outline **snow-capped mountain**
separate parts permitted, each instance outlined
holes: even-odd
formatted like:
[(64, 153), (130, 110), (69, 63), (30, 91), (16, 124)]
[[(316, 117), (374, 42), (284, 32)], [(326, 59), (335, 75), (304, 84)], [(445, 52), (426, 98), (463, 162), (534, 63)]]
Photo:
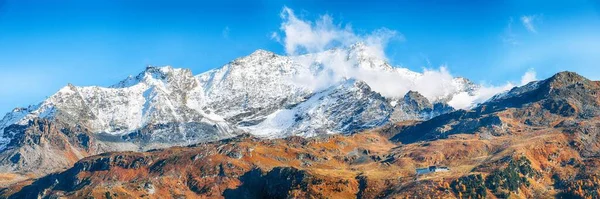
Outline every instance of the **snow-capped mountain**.
[(293, 107), (285, 109), (278, 110), (266, 117), (266, 119), (257, 125), (242, 127), (257, 136), (268, 137), (283, 137), (293, 135), (297, 135), (309, 137), (321, 134), (338, 133), (342, 132), (347, 133), (352, 133), (365, 129), (379, 126), (388, 122), (392, 111), (392, 106), (379, 93), (373, 92), (365, 82), (349, 79), (329, 88), (314, 94), (307, 100)]
[(136, 143), (143, 149), (185, 144), (226, 138), (245, 132), (264, 137), (281, 137), (291, 135), (313, 136), (323, 133), (351, 133), (367, 128), (379, 126), (391, 121), (416, 119), (423, 120), (450, 110), (447, 106), (431, 104), (442, 103), (458, 92), (469, 92), (478, 88), (465, 79), (457, 78), (447, 84), (455, 89), (434, 98), (424, 107), (409, 108), (407, 97), (395, 99), (382, 96), (369, 74), (379, 73), (395, 78), (405, 79), (407, 85), (414, 84), (424, 74), (390, 66), (386, 61), (371, 53), (368, 46), (360, 43), (347, 48), (338, 48), (319, 53), (296, 56), (282, 56), (261, 49), (248, 56), (237, 59), (220, 68), (194, 76), (190, 70), (167, 67), (148, 67), (138, 75), (129, 77), (111, 87), (80, 87), (68, 85), (39, 104), (24, 108), (18, 108), (6, 115), (0, 122), (0, 149), (4, 149), (11, 139), (4, 130), (11, 125), (26, 125), (34, 119), (45, 119), (83, 126), (91, 132), (101, 135), (99, 141), (106, 140), (119, 142)]
[(221, 68), (209, 71), (196, 76), (203, 90), (200, 94), (204, 100), (202, 104), (198, 104), (197, 109), (208, 109), (213, 110), (213, 113), (236, 125), (250, 125), (255, 124), (261, 120), (266, 116), (279, 109), (297, 104), (305, 100), (314, 91), (307, 87), (294, 82), (293, 78), (300, 74), (309, 73), (310, 69), (299, 64), (289, 57), (277, 55), (273, 53), (262, 50), (258, 50), (250, 55), (242, 58), (237, 59), (227, 64)]
[[(68, 85), (38, 105), (23, 109), (17, 109), (6, 116), (0, 123), (4, 124), (0, 129), (12, 124), (26, 125), (29, 121), (35, 118), (41, 118), (88, 126), (92, 132), (103, 133), (118, 136), (125, 134), (140, 134), (144, 129), (152, 128), (152, 136), (144, 138), (146, 142), (161, 141), (190, 143), (200, 140), (208, 140), (231, 136), (234, 130), (222, 119), (211, 114), (208, 109), (201, 110), (197, 108), (202, 102), (203, 90), (198, 79), (193, 76), (190, 70), (182, 69), (174, 69), (170, 67), (148, 67), (145, 71), (134, 77), (130, 77), (113, 86), (107, 88), (94, 86), (90, 87), (79, 87)], [(127, 138), (140, 138), (128, 135)]]

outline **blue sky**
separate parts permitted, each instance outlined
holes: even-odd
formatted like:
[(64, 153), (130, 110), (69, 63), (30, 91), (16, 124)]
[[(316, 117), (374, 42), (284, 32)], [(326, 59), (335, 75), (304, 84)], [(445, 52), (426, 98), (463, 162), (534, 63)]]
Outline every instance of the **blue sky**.
[(535, 70), (539, 79), (560, 71), (571, 70), (593, 79), (600, 79), (600, 1), (577, 0), (561, 1), (488, 1), (484, 0), (466, 1), (343, 1), (339, 0), (327, 1), (306, 0), (294, 1), (209, 1), (105, 0), (101, 1), (53, 0), (0, 0), (0, 112), (5, 112), (15, 107), (37, 103), (68, 83), (81, 86), (94, 85), (108, 86), (130, 75), (140, 73), (146, 65), (171, 65), (175, 67), (191, 68), (196, 74), (218, 67), (238, 57), (247, 55), (257, 49), (264, 49), (286, 55), (285, 44), (272, 38), (273, 33), (283, 36), (281, 14), (284, 7), (292, 9), (297, 17), (312, 23), (325, 15), (330, 16), (337, 27), (351, 27), (353, 34), (362, 35), (384, 28), (395, 31), (397, 36), (386, 44), (385, 53), (392, 64), (418, 71), (445, 65), (453, 75), (466, 77), (476, 82), (497, 85), (510, 81), (517, 82), (526, 71)]

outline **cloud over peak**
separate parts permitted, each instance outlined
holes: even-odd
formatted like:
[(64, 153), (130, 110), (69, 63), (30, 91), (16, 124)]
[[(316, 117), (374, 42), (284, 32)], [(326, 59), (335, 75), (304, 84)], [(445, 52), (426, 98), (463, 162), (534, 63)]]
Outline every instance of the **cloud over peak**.
[[(510, 82), (500, 86), (480, 85), (478, 90), (474, 92), (464, 91), (463, 85), (452, 75), (445, 64), (436, 69), (425, 68), (419, 73), (400, 67), (391, 67), (386, 62), (385, 48), (392, 40), (404, 40), (403, 36), (396, 31), (386, 28), (380, 28), (365, 34), (356, 33), (349, 24), (335, 23), (333, 17), (329, 15), (322, 15), (313, 21), (298, 17), (291, 8), (284, 7), (280, 15), (282, 21), (280, 30), (271, 34), (271, 38), (283, 45), (287, 54), (295, 58), (302, 65), (317, 65), (321, 71), (317, 74), (299, 74), (295, 81), (315, 90), (326, 88), (344, 79), (351, 78), (366, 82), (373, 90), (389, 98), (400, 98), (410, 91), (417, 91), (430, 100), (451, 100), (447, 103), (456, 108), (468, 109), (479, 103), (484, 102), (494, 95), (518, 85)], [(521, 84), (535, 79), (535, 73), (531, 70), (522, 77)], [(352, 59), (358, 57), (351, 55), (357, 46), (358, 43), (361, 51), (367, 58)], [(341, 50), (328, 51), (333, 48)], [(373, 67), (373, 63), (378, 66)]]
[(375, 47), (379, 50), (378, 54), (383, 55), (383, 50), (386, 46), (388, 42), (394, 39), (403, 39), (403, 37), (396, 31), (385, 28), (378, 29), (368, 34), (362, 35), (354, 32), (350, 24), (335, 24), (332, 16), (326, 14), (320, 16), (316, 21), (304, 20), (298, 17), (291, 8), (284, 7), (280, 15), (282, 22), (280, 29), (281, 33), (275, 32), (272, 33), (271, 38), (283, 44), (285, 48), (286, 53), (290, 55), (294, 55), (319, 52), (335, 47), (346, 47), (358, 42), (364, 42), (367, 46)]

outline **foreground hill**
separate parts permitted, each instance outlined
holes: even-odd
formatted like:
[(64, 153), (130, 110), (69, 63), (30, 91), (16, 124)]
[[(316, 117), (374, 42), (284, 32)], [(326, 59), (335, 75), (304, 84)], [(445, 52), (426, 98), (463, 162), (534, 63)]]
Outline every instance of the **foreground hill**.
[[(438, 116), (428, 121), (405, 121), (350, 135), (324, 135), (308, 138), (294, 136), (280, 139), (262, 139), (246, 134), (225, 140), (194, 145), (142, 152), (114, 152), (84, 158), (65, 171), (23, 182), (2, 189), (1, 195), (8, 198), (66, 197), (71, 198), (181, 198), (205, 197), (216, 198), (380, 198), (384, 197), (399, 198), (416, 197), (447, 198), (598, 198), (600, 187), (599, 132), (600, 82), (592, 81), (571, 72), (562, 72), (548, 79), (519, 87), (500, 95), (470, 111), (456, 111)], [(415, 176), (415, 169), (433, 165), (448, 166), (451, 171)]]

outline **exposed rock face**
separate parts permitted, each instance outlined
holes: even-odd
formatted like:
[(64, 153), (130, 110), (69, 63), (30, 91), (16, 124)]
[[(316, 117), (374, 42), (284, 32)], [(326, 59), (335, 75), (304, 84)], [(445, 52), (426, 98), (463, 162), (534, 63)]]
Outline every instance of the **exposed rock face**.
[(0, 155), (0, 169), (5, 172), (16, 172), (25, 174), (31, 172), (49, 173), (58, 171), (72, 166), (73, 162), (87, 156), (108, 151), (121, 150), (135, 150), (134, 145), (129, 148), (114, 148), (117, 147), (125, 147), (128, 145), (120, 144), (112, 144), (109, 142), (98, 142), (93, 134), (87, 130), (85, 126), (76, 126), (66, 125), (60, 122), (51, 122), (45, 119), (35, 119), (24, 125), (15, 124), (5, 128), (6, 138), (10, 140), (6, 146), (6, 148)]
[(299, 197), (293, 193), (296, 191), (301, 192), (307, 192), (312, 179), (312, 178), (308, 172), (288, 167), (277, 167), (263, 174), (262, 170), (258, 169), (254, 169), (246, 173), (239, 178), (242, 184), (241, 186), (234, 189), (228, 189), (223, 192), (223, 197), (228, 198), (288, 198)]
[(449, 112), (453, 111), (455, 109), (442, 102), (437, 102), (433, 104), (426, 98), (419, 93), (415, 91), (409, 91), (402, 100), (398, 100), (394, 107), (394, 111), (392, 115), (392, 121), (395, 122), (409, 120), (427, 120), (439, 115)]

